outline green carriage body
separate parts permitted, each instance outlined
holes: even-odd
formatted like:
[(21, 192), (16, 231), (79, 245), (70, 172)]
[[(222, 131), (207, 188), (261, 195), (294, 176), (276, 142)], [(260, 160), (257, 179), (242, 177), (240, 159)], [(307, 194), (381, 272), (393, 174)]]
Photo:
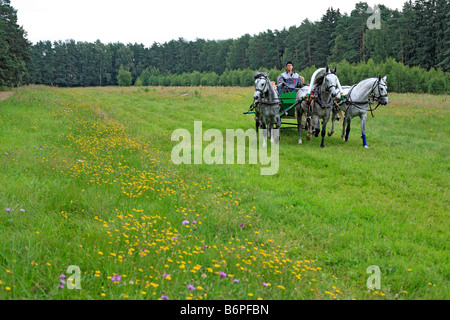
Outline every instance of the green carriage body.
[[(280, 109), (280, 114), (282, 127), (287, 127), (296, 128), (297, 124), (295, 113), (295, 106), (302, 101), (296, 102), (297, 92), (289, 92), (287, 93), (283, 93), (279, 95), (281, 100)], [(256, 112), (251, 109), (243, 114), (253, 114)], [(287, 119), (291, 119), (295, 122), (283, 122)]]
[(292, 106), (296, 103), (296, 98), (297, 92), (288, 92), (290, 93), (285, 93), (280, 95), (280, 99), (282, 100), (280, 111), (280, 115), (283, 117), (295, 117), (295, 107)]

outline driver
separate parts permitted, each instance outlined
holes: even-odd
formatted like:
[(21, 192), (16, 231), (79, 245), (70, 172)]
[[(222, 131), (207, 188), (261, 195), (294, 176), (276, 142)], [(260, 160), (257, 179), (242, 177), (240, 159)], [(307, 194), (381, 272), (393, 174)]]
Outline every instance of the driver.
[(278, 85), (277, 87), (280, 93), (291, 92), (296, 92), (302, 85), (302, 79), (297, 73), (293, 72), (293, 65), (291, 61), (287, 61), (285, 65), (286, 72), (282, 73), (279, 78), (278, 81)]

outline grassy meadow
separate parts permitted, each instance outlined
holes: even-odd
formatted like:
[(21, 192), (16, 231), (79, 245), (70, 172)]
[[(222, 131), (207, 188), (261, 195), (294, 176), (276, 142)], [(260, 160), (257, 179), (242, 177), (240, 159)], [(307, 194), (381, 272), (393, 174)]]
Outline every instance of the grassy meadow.
[[(203, 131), (213, 128), (221, 130), (254, 128), (253, 116), (242, 114), (252, 102), (253, 88), (206, 87), (55, 88), (40, 86), (18, 88), (13, 95), (0, 103), (0, 299), (60, 300), (65, 299), (92, 299), (125, 300), (148, 299), (192, 300), (247, 299), (255, 300), (350, 299), (449, 299), (449, 190), (450, 105), (448, 96), (390, 93), (389, 104), (378, 108), (373, 119), (369, 114), (366, 126), (369, 150), (362, 147), (359, 119), (353, 119), (349, 142), (340, 140), (341, 122), (336, 123), (336, 134), (325, 138), (325, 149), (320, 149), (320, 138), (303, 139), (303, 145), (297, 145), (297, 130), (282, 130), (280, 145), (280, 168), (275, 176), (261, 176), (261, 164), (231, 165), (173, 165), (170, 152), (177, 143), (171, 141), (171, 132), (181, 127), (193, 132), (194, 121), (202, 121)], [(371, 274), (366, 271), (371, 265), (380, 267), (380, 289), (369, 289), (366, 284)], [(81, 278), (73, 278), (68, 266), (78, 266)], [(68, 289), (71, 283), (80, 285), (81, 289)]]

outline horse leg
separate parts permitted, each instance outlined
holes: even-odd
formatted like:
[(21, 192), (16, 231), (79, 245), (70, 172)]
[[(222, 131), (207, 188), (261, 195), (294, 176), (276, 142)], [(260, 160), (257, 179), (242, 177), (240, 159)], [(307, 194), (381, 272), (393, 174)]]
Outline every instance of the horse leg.
[(277, 143), (278, 144), (280, 140), (281, 136), (280, 132), (281, 124), (281, 119), (279, 115), (277, 115), (276, 120), (276, 127), (275, 132), (276, 136), (275, 143)]
[(262, 124), (263, 134), (263, 147), (267, 147), (267, 126), (264, 120)]
[(342, 139), (347, 142), (349, 137), (350, 129), (351, 119), (352, 119), (350, 114), (346, 113), (343, 122), (343, 126)]
[(367, 144), (365, 128), (365, 125), (367, 117), (367, 113), (365, 113), (360, 116), (361, 120), (361, 129), (362, 135), (361, 137), (363, 141), (363, 147), (368, 148), (369, 148)]
[(347, 115), (346, 116), (343, 122), (343, 128), (342, 139), (346, 142), (348, 141), (350, 130), (351, 121), (351, 117)]
[(350, 129), (351, 121), (348, 121), (346, 131), (345, 137), (345, 141), (347, 142), (349, 138)]
[(321, 147), (323, 148), (325, 147), (324, 143), (324, 139), (326, 134), (326, 127), (330, 117), (330, 113), (329, 113), (324, 117), (322, 126), (322, 130), (321, 137), (322, 135)]
[(273, 128), (274, 124), (272, 118), (269, 123), (269, 135), (271, 139), (271, 143), (272, 143), (276, 142), (274, 140)]
[[(267, 121), (266, 125), (268, 137), (271, 138), (271, 142), (272, 141), (272, 137), (271, 137), (273, 125), (272, 115), (270, 113), (270, 118)], [(268, 116), (269, 118), (269, 115), (267, 115)]]
[(334, 133), (334, 122), (335, 120), (333, 116), (332, 120), (332, 124), (331, 129), (328, 133), (328, 136), (332, 136)]
[(317, 138), (320, 132), (320, 124), (319, 117), (317, 116), (313, 116), (314, 124), (315, 128), (314, 133), (315, 138), (316, 136)]
[(334, 132), (334, 123), (336, 119), (337, 109), (336, 111), (334, 107), (332, 113), (332, 120), (331, 118), (332, 124), (331, 131), (328, 132), (328, 136), (332, 136)]
[(302, 144), (301, 134), (302, 126), (301, 122), (302, 120), (303, 114), (303, 110), (300, 108), (296, 110), (297, 124), (298, 133), (299, 135), (298, 144)]
[(259, 133), (259, 129), (261, 125), (260, 122), (260, 118), (259, 120), (260, 116), (258, 110), (256, 110), (255, 113), (255, 119), (256, 135), (258, 139)]
[(324, 143), (325, 133), (324, 128), (325, 130), (325, 126), (324, 125), (322, 130), (321, 137), (322, 137), (321, 144), (321, 148), (324, 148), (325, 147)]
[(311, 138), (313, 134), (313, 130), (312, 117), (309, 115), (308, 114), (306, 123), (307, 128), (307, 132), (308, 132), (306, 136), (306, 139), (309, 141)]

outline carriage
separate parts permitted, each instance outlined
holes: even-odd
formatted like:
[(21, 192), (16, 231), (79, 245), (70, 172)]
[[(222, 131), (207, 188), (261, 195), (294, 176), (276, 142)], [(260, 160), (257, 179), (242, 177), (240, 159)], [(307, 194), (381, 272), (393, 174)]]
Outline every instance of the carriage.
[[(298, 91), (292, 92), (284, 92), (277, 89), (278, 96), (280, 100), (280, 113), (281, 123), (282, 127), (279, 129), (293, 128), (297, 128), (297, 121), (295, 111), (296, 106), (300, 104), (304, 100), (309, 99), (311, 94), (311, 90), (309, 90), (309, 85), (307, 84), (302, 88), (306, 88), (305, 93), (302, 99), (297, 100)], [(310, 83), (314, 83), (315, 79), (317, 75), (325, 70), (325, 68), (320, 68), (313, 74)], [(244, 114), (254, 114), (255, 104), (253, 103), (248, 111), (244, 112)], [(306, 83), (304, 79), (301, 75), (302, 83)], [(272, 83), (275, 88), (276, 88), (276, 84)]]
[[(255, 74), (255, 90), (253, 103), (245, 114), (255, 114), (256, 131), (260, 126), (263, 130), (264, 146), (266, 132), (281, 129), (281, 125), (297, 128), (299, 132), (299, 144), (302, 144), (301, 133), (303, 128), (308, 130), (307, 140), (314, 134), (317, 138), (320, 131), (322, 136), (321, 147), (324, 147), (324, 140), (327, 122), (331, 119), (333, 128), (327, 133), (330, 137), (334, 132), (334, 120), (339, 118), (338, 113), (344, 118), (343, 124), (342, 139), (348, 141), (351, 119), (358, 115), (361, 119), (361, 129), (363, 146), (367, 148), (365, 129), (367, 111), (373, 112), (380, 104), (385, 106), (388, 102), (386, 77), (367, 78), (352, 86), (342, 87), (336, 75), (337, 67), (333, 70), (328, 68), (317, 69), (313, 74), (309, 85), (305, 85), (296, 92), (280, 93), (270, 80), (267, 73), (259, 72)], [(288, 119), (293, 119), (297, 122), (280, 122)], [(371, 106), (375, 102), (379, 103), (373, 110)], [(320, 128), (319, 119), (322, 119), (322, 128)]]

